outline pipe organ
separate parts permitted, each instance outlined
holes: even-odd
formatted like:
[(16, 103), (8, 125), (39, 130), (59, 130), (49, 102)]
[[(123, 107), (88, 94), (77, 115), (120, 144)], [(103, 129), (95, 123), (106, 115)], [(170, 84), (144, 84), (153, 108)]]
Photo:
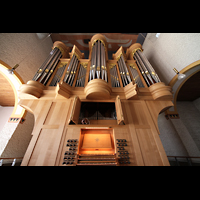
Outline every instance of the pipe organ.
[(137, 70), (135, 66), (133, 65), (135, 64), (129, 64), (129, 68), (133, 77), (133, 79), (138, 86), (139, 87), (144, 87), (144, 86), (139, 75)]
[(87, 66), (84, 66), (84, 64), (80, 64), (79, 74), (78, 75), (76, 83), (76, 87), (84, 87), (85, 81), (86, 71), (87, 73), (86, 69), (87, 71)]
[(120, 87), (119, 78), (118, 77), (116, 65), (115, 65), (111, 67), (110, 70), (110, 74), (112, 87)]
[(34, 81), (38, 81), (44, 85), (46, 85), (53, 72), (56, 67), (58, 62), (60, 61), (58, 60), (62, 57), (61, 50), (60, 52), (59, 48), (55, 47), (50, 53), (50, 54), (43, 64), (37, 72), (33, 78)]
[(94, 79), (101, 79), (106, 81), (107, 83), (107, 70), (106, 65), (105, 48), (105, 43), (104, 45), (103, 41), (97, 40), (93, 43), (92, 48), (92, 52), (91, 63), (90, 70), (89, 81), (90, 81)]
[(32, 133), (33, 136), (25, 154), (22, 164), (24, 166), (33, 165), (78, 166), (100, 165), (98, 166), (129, 166), (170, 165), (159, 137), (159, 130), (157, 124), (157, 118), (160, 113), (173, 106), (171, 87), (165, 85), (159, 78), (152, 66), (143, 53), (142, 46), (138, 43), (133, 44), (125, 52), (121, 46), (112, 57), (111, 61), (108, 58), (108, 50), (106, 38), (100, 34), (95, 34), (89, 43), (89, 58), (85, 59), (83, 53), (74, 45), (72, 50), (60, 41), (54, 42), (52, 50), (47, 58), (31, 80), (21, 86), (19, 93), (19, 105), (35, 115), (35, 126)]
[(129, 74), (128, 69), (125, 63), (123, 56), (120, 56), (119, 61), (118, 59), (118, 64), (120, 72), (121, 79), (123, 83), (123, 87), (124, 87), (130, 83), (131, 81), (130, 75)]
[(141, 49), (137, 49), (133, 55), (133, 56), (136, 61), (141, 73), (142, 73), (143, 77), (146, 82), (148, 86), (148, 87), (153, 84), (156, 83), (161, 82), (158, 76), (153, 68), (149, 62), (144, 55)]
[(73, 82), (74, 82), (74, 78), (77, 70), (78, 62), (79, 62), (77, 56), (74, 54), (72, 57), (72, 58), (68, 67), (67, 72), (65, 76), (63, 81), (69, 85), (72, 86)]

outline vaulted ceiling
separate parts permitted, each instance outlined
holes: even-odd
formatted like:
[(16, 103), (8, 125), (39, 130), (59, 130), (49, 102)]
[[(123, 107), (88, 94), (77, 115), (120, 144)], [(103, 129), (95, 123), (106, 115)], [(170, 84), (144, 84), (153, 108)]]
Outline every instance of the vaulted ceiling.
[[(51, 36), (53, 42), (57, 41), (61, 41), (67, 45), (65, 46), (72, 47), (75, 45), (77, 46), (79, 50), (83, 51), (87, 51), (89, 50), (89, 46), (88, 43), (92, 37), (94, 35), (98, 33), (52, 33)], [(108, 51), (117, 51), (122, 45), (125, 51), (126, 51), (127, 48), (133, 44), (136, 43), (138, 37), (138, 33), (102, 33), (100, 34), (104, 35), (108, 43)]]
[(10, 84), (6, 78), (0, 73), (0, 81), (1, 85), (0, 92), (0, 105), (3, 106), (14, 106), (15, 102), (15, 97), (14, 92), (11, 85)]

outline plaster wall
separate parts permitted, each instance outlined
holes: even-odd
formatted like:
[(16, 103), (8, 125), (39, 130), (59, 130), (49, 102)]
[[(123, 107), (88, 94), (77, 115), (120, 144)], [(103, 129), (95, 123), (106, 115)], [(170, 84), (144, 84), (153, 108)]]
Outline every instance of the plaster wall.
[(50, 36), (44, 40), (45, 36), (49, 35), (47, 34), (25, 33), (1, 33), (0, 36), (0, 59), (12, 67), (14, 67), (15, 64), (19, 64), (19, 66), (16, 70), (19, 74), (25, 83), (33, 78), (33, 77), (37, 70), (42, 64), (45, 60), (49, 54), (53, 45), (53, 43)]
[(181, 119), (171, 119), (167, 120), (164, 115), (164, 113), (160, 114), (158, 118), (158, 125), (160, 133), (160, 137), (165, 150), (167, 155), (170, 156), (183, 156), (200, 157), (200, 109), (199, 111), (200, 103), (200, 98), (192, 102), (186, 101), (178, 101), (177, 103), (177, 107), (180, 118)]
[[(23, 157), (26, 151), (32, 136), (31, 134), (34, 126), (34, 115), (28, 112), (27, 113), (26, 120), (21, 124), (19, 123), (15, 130), (14, 129), (13, 133), (7, 142), (7, 143), (2, 152), (1, 157)], [(15, 124), (8, 123), (6, 127), (5, 128), (6, 130), (4, 131), (9, 130), (7, 129)]]
[[(19, 66), (16, 70), (25, 83), (33, 78), (35, 73), (45, 60), (49, 54), (52, 48), (53, 44), (51, 37), (45, 38), (48, 34), (46, 33), (0, 33), (0, 60), (6, 63), (12, 67), (16, 64), (19, 64)], [(24, 124), (14, 123), (8, 123), (7, 120), (8, 120), (7, 115), (3, 119), (2, 123), (0, 123), (0, 157), (23, 157), (32, 136), (31, 135), (33, 129), (34, 123), (34, 118), (31, 113), (27, 113)]]
[(143, 44), (144, 53), (151, 64), (157, 73), (163, 83), (164, 82), (168, 85), (172, 78), (176, 75), (172, 68), (176, 68), (179, 72), (181, 70), (190, 64), (200, 59), (200, 33), (161, 33), (157, 39), (156, 37), (156, 33), (148, 33), (145, 40)]
[(160, 133), (160, 135), (159, 135), (167, 156), (188, 156), (188, 153), (176, 129), (174, 125), (170, 119), (168, 121), (165, 117), (165, 113), (161, 113), (158, 117), (158, 125)]
[(0, 133), (1, 131), (8, 120), (10, 116), (11, 115), (14, 108), (15, 107), (8, 107), (0, 106)]

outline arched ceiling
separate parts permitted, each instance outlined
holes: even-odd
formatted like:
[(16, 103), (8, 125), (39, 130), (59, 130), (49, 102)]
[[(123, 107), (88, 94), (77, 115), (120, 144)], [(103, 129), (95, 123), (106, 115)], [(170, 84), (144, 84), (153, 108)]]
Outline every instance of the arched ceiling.
[(3, 106), (14, 106), (15, 104), (15, 97), (14, 92), (12, 88), (12, 87), (9, 82), (2, 74), (1, 72), (0, 75), (0, 84), (1, 82), (0, 87), (0, 105)]

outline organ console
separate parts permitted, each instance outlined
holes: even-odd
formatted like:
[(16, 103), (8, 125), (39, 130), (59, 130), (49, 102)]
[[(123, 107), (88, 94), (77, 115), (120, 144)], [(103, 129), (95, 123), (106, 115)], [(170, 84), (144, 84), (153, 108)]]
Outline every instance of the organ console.
[[(126, 149), (122, 148), (124, 149), (119, 148), (118, 155), (118, 160), (119, 164), (124, 165), (129, 164), (127, 165), (131, 164), (130, 159), (129, 161), (130, 157), (127, 155), (129, 154), (128, 150), (127, 152)], [(127, 146), (127, 140), (125, 139), (117, 139), (117, 143), (118, 141), (117, 145), (120, 146)]]
[[(74, 45), (72, 50), (60, 41), (54, 43), (52, 50), (47, 58), (31, 80), (21, 86), (19, 93), (19, 104), (34, 115), (36, 121), (32, 139), (29, 145), (21, 165), (49, 165), (72, 166), (95, 165), (104, 166), (116, 166), (123, 165), (127, 166), (160, 165), (170, 165), (159, 137), (159, 130), (157, 124), (157, 120), (158, 114), (173, 106), (172, 99), (171, 87), (165, 85), (159, 78), (157, 74), (143, 52), (142, 46), (138, 43), (132, 45), (125, 51), (121, 46), (112, 57), (111, 61), (108, 58), (108, 50), (106, 38), (100, 34), (96, 34), (91, 39), (89, 43), (89, 58), (85, 59), (83, 53)], [(81, 119), (88, 118), (90, 122), (89, 124), (81, 124)]]

